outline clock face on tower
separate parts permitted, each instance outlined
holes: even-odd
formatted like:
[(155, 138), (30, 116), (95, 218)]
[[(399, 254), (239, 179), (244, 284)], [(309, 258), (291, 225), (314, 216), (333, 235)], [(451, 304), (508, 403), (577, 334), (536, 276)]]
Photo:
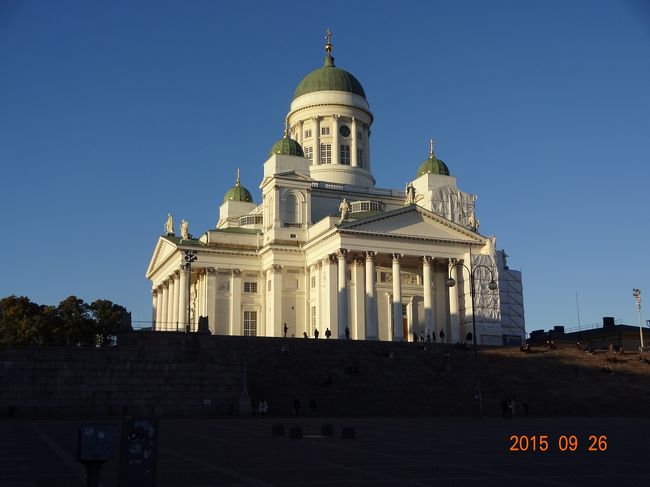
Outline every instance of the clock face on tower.
[(350, 128), (346, 125), (342, 125), (339, 129), (340, 136), (347, 137), (350, 135)]

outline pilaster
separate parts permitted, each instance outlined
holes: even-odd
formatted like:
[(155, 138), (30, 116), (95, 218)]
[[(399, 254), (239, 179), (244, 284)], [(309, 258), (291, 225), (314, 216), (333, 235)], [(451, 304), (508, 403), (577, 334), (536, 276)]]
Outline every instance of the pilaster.
[(392, 273), (393, 295), (393, 341), (403, 341), (403, 326), (402, 303), (401, 276), (401, 266), (400, 262), (403, 255), (396, 253), (391, 254), (392, 260)]
[(347, 278), (347, 255), (348, 251), (345, 249), (341, 249), (336, 253), (338, 264), (338, 285), (337, 289), (338, 309), (338, 335), (332, 330), (333, 335), (341, 338), (345, 338), (345, 329), (349, 326), (348, 317), (348, 301)]
[(366, 338), (370, 340), (378, 340), (379, 336), (378, 327), (378, 314), (376, 295), (376, 282), (375, 259), (375, 253), (369, 250), (366, 254), (366, 265), (365, 269), (366, 273), (365, 280), (366, 321), (367, 325), (366, 334)]

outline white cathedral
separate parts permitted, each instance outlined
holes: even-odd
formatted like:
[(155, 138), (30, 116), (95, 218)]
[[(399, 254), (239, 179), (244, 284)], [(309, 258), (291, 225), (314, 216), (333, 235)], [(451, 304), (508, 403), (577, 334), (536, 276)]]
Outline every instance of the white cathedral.
[(519, 344), (525, 335), (521, 272), (508, 269), (505, 252), (496, 249), (495, 238), (480, 235), (475, 212), (476, 195), (461, 191), (445, 163), (436, 156), (431, 142), (428, 157), (404, 190), (375, 188), (370, 147), (370, 128), (374, 120), (363, 87), (353, 75), (335, 66), (328, 32), (324, 65), (305, 76), (297, 87), (287, 115), (285, 136), (273, 145), (263, 166), (260, 204), (254, 202), (251, 193), (241, 184), (238, 170), (236, 183), (225, 195), (216, 226), (196, 239), (188, 233), (188, 222), (182, 221), (180, 238), (175, 233), (171, 215), (153, 253), (145, 276), (152, 281), (154, 331), (209, 331), (213, 334), (279, 337), (324, 335), (328, 328), (333, 338), (365, 340), (410, 341), (429, 334), (453, 343), (472, 339), (474, 317), (477, 343), (486, 345)]

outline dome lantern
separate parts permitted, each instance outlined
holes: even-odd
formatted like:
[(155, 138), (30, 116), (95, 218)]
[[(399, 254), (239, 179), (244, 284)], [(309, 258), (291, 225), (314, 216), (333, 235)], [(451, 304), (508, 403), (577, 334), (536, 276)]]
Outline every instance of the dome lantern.
[(249, 202), (253, 202), (252, 196), (249, 190), (242, 186), (240, 182), (240, 171), (238, 167), (237, 171), (237, 175), (236, 184), (227, 191), (223, 199), (224, 203), (228, 201)]
[(434, 148), (434, 142), (431, 138), (429, 145), (429, 158), (422, 163), (419, 168), (417, 174), (417, 178), (427, 173), (449, 176), (450, 175), (449, 170), (445, 163), (441, 160), (435, 157)]

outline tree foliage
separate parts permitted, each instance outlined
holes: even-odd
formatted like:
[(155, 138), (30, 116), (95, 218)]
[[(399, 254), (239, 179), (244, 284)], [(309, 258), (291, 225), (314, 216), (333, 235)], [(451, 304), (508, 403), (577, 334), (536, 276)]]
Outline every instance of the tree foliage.
[(0, 299), (0, 345), (20, 345), (29, 344), (52, 345), (105, 345), (111, 343), (111, 338), (119, 331), (131, 328), (130, 315), (124, 307), (107, 300), (97, 300), (90, 304), (75, 296), (70, 296), (61, 301), (57, 306), (41, 305), (32, 302), (28, 297), (13, 295)]

